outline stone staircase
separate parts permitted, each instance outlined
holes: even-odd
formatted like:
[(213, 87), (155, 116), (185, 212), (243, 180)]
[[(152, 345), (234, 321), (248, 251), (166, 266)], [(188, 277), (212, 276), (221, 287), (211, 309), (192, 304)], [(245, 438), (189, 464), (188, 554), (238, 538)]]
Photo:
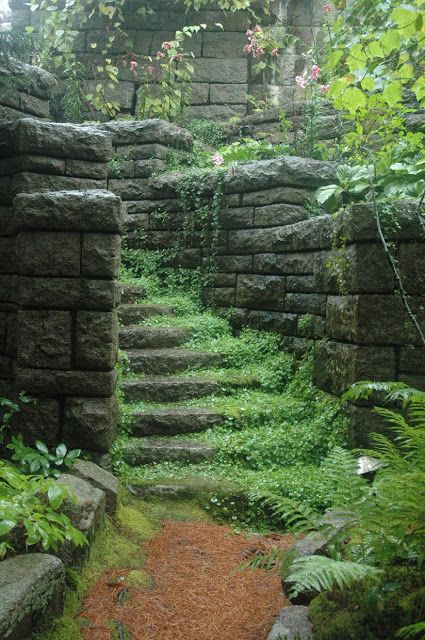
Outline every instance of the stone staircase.
[[(198, 441), (173, 439), (172, 436), (199, 432), (224, 423), (224, 415), (218, 411), (201, 407), (185, 407), (178, 404), (184, 401), (230, 392), (241, 385), (247, 386), (247, 381), (230, 376), (224, 379), (220, 377), (192, 375), (192, 371), (224, 366), (221, 354), (192, 350), (184, 347), (193, 334), (191, 328), (148, 325), (149, 318), (160, 316), (172, 317), (175, 311), (168, 305), (143, 303), (144, 293), (143, 288), (132, 286), (122, 286), (122, 304), (119, 311), (120, 323), (120, 348), (128, 353), (131, 374), (121, 382), (121, 391), (126, 402), (144, 402), (153, 404), (145, 409), (134, 411), (131, 418), (131, 437), (123, 453), (124, 460), (130, 465), (136, 466), (162, 462), (178, 462), (195, 464), (210, 460), (216, 453), (214, 448)], [(161, 492), (165, 485), (161, 481)]]

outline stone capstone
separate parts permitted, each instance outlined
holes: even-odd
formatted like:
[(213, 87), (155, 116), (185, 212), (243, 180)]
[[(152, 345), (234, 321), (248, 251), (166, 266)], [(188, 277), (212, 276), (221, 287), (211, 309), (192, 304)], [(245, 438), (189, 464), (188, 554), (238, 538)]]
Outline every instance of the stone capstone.
[(136, 145), (153, 144), (153, 143), (190, 151), (193, 145), (193, 140), (192, 136), (188, 131), (177, 126), (159, 119), (149, 119), (141, 121), (115, 121), (104, 124), (98, 127), (98, 130), (107, 132), (112, 135), (112, 140), (114, 145)]
[(51, 617), (60, 615), (63, 610), (65, 587), (65, 573), (62, 561), (58, 558), (49, 554), (33, 553), (11, 557), (0, 562), (0, 637), (4, 640), (21, 640), (33, 632), (37, 624)]

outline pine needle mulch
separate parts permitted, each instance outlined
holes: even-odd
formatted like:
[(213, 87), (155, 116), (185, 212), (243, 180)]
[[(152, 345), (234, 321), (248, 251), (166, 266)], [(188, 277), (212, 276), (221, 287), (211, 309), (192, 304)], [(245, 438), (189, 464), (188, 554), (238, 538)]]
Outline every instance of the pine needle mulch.
[(237, 535), (228, 527), (210, 523), (165, 521), (160, 533), (146, 545), (147, 561), (143, 569), (152, 577), (154, 586), (150, 588), (128, 588), (128, 599), (120, 604), (117, 598), (125, 583), (114, 585), (114, 578), (128, 575), (130, 568), (107, 570), (88, 595), (80, 615), (90, 622), (82, 631), (84, 640), (111, 640), (115, 638), (137, 640), (199, 640), (204, 637), (210, 640), (265, 640), (281, 607), (289, 604), (283, 595), (279, 576), (261, 571), (238, 571), (239, 567), (253, 554), (263, 552), (274, 545), (287, 549), (294, 541), (291, 536), (255, 536)]

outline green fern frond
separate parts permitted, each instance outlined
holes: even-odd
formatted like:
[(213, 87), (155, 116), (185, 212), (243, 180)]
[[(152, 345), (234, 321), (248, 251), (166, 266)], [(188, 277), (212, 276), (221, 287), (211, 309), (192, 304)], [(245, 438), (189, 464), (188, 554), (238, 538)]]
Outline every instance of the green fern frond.
[(420, 622), (413, 624), (409, 625), (400, 629), (396, 633), (396, 637), (405, 640), (425, 640), (425, 622)]
[(294, 552), (290, 550), (284, 550), (273, 547), (269, 552), (259, 555), (255, 555), (244, 563), (240, 568), (242, 570), (248, 569), (252, 570), (261, 569), (270, 572), (279, 573), (282, 575), (287, 572), (293, 561), (295, 556)]
[(329, 591), (336, 588), (343, 590), (355, 583), (363, 581), (366, 579), (378, 581), (383, 571), (369, 565), (353, 562), (336, 560), (323, 556), (317, 556), (313, 555), (296, 558), (292, 563), (289, 573), (285, 580), (294, 585), (289, 596), (295, 597), (301, 593), (307, 591)]
[(273, 493), (263, 493), (252, 496), (260, 500), (262, 504), (271, 509), (272, 513), (280, 518), (284, 522), (287, 529), (295, 533), (300, 532), (306, 533), (310, 531), (314, 531), (318, 530), (321, 513), (305, 504), (298, 503), (288, 498), (283, 497)]
[(411, 389), (405, 383), (399, 382), (388, 382), (366, 381), (359, 381), (351, 386), (342, 396), (342, 401), (352, 401), (368, 399), (374, 392), (382, 392), (388, 395), (391, 394), (404, 394)]

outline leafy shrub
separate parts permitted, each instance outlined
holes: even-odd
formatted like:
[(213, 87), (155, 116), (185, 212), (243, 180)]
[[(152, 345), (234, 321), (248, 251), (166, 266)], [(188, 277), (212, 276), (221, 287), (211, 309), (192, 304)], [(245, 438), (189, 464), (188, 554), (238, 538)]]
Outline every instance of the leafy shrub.
[(39, 546), (45, 551), (55, 550), (66, 541), (70, 541), (79, 546), (87, 543), (84, 535), (74, 527), (67, 516), (58, 512), (64, 501), (72, 497), (67, 486), (58, 484), (52, 479), (46, 479), (40, 476), (23, 475), (20, 471), (0, 460), (0, 559), (8, 552), (13, 551), (15, 545), (14, 538), (19, 538), (22, 533), (26, 547)]
[(70, 469), (77, 460), (81, 452), (80, 448), (68, 451), (67, 447), (64, 443), (60, 443), (55, 449), (54, 453), (50, 453), (46, 444), (41, 441), (37, 440), (35, 444), (36, 448), (29, 447), (24, 444), (22, 434), (17, 436), (13, 436), (10, 443), (6, 447), (13, 451), (12, 460), (18, 463), (22, 473), (27, 474), (42, 474), (45, 478), (50, 477), (57, 478), (66, 469)]

